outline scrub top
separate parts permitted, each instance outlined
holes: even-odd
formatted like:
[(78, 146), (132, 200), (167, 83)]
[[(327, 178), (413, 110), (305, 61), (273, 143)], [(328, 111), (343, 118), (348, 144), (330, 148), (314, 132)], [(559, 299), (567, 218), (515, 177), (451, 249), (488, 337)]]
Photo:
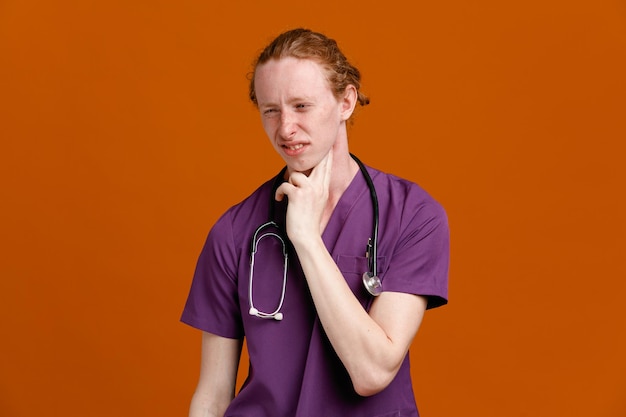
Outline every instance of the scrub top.
[[(258, 226), (268, 221), (271, 203), (279, 229), (273, 231), (283, 234), (287, 202), (272, 202), (273, 181), (268, 181), (242, 202), (229, 209), (216, 223), (210, 232), (199, 258), (190, 291), (181, 320), (198, 329), (229, 338), (245, 338), (249, 355), (249, 374), (243, 386), (226, 411), (225, 416), (265, 417), (294, 416), (355, 417), (418, 416), (411, 380), (408, 353), (392, 384), (379, 393), (368, 397), (356, 395), (346, 370), (334, 351), (316, 314), (306, 281), (293, 248), (288, 247), (288, 273), (281, 322), (249, 315), (250, 250), (252, 237)], [(382, 281), (383, 290), (428, 296), (428, 309), (447, 304), (449, 249), (449, 235), (446, 215), (442, 207), (416, 184), (368, 167), (378, 195), (379, 209), (378, 274)], [(322, 236), (328, 250), (364, 309), (368, 309), (373, 299), (362, 285), (362, 274), (368, 270), (366, 252), (368, 239), (372, 234), (373, 210), (369, 189), (362, 174), (357, 174), (338, 203)], [(284, 259), (281, 242), (272, 236), (260, 240), (255, 258), (252, 294), (254, 305), (259, 311), (271, 313), (279, 306), (283, 282)]]

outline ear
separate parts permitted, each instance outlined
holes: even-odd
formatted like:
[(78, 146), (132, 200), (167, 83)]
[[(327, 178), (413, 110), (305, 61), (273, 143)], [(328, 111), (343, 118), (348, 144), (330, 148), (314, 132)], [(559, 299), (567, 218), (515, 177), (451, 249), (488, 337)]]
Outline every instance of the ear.
[(356, 88), (350, 83), (346, 88), (340, 101), (341, 116), (343, 121), (347, 121), (351, 116), (355, 108), (358, 94)]

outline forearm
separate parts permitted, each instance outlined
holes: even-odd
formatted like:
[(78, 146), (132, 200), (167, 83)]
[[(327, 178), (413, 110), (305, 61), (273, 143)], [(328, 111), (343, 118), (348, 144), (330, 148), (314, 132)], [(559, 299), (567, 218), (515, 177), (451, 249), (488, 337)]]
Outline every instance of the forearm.
[(230, 339), (203, 332), (202, 341), (202, 351), (200, 377), (190, 405), (189, 417), (223, 417), (225, 411), (234, 397), (237, 371), (242, 344), (242, 340)]
[(363, 395), (368, 395), (383, 388), (390, 383), (400, 366), (407, 350), (406, 339), (394, 340), (376, 320), (365, 311), (353, 293), (321, 240), (313, 238), (304, 240), (302, 244), (294, 244), (311, 292), (319, 318), (334, 349), (349, 373), (356, 390)]
[(196, 391), (192, 398), (191, 405), (190, 403), (189, 417), (223, 417), (224, 413), (230, 402), (230, 400), (225, 402), (216, 402), (211, 400), (208, 396), (203, 393)]

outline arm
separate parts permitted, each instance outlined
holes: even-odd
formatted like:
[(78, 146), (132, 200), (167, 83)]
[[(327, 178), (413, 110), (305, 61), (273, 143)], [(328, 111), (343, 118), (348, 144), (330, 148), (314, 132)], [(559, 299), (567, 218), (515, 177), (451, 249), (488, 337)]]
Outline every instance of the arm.
[(287, 232), (300, 260), (319, 318), (332, 345), (350, 375), (355, 391), (361, 395), (372, 395), (384, 389), (394, 378), (420, 325), (427, 303), (426, 298), (410, 294), (385, 292), (373, 302), (369, 313), (364, 310), (348, 286), (344, 278), (328, 252), (321, 238), (322, 218), (332, 210), (332, 204), (328, 205), (332, 154), (314, 169), (308, 177), (298, 173), (291, 174), (289, 182), (278, 187), (276, 198), (281, 199), (288, 194), (289, 202), (287, 213)]
[(242, 344), (241, 340), (221, 337), (207, 332), (203, 332), (202, 340), (201, 367), (199, 381), (190, 406), (189, 417), (222, 417), (226, 409), (234, 397), (237, 371), (239, 362)]
[(320, 238), (318, 241), (295, 245), (321, 322), (336, 352), (349, 373), (356, 392), (362, 395), (372, 395), (382, 390), (393, 380), (403, 361), (422, 320), (427, 303), (426, 298), (410, 294), (389, 292), (384, 292), (374, 300), (369, 313), (363, 309), (344, 279)]

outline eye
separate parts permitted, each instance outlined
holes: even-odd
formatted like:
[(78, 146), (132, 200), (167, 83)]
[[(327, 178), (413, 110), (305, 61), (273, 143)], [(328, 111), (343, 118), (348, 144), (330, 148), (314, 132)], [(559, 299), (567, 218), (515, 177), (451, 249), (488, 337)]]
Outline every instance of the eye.
[(265, 116), (270, 117), (278, 113), (278, 110), (275, 108), (268, 108), (264, 110), (263, 110), (262, 114)]
[(300, 104), (296, 104), (295, 107), (296, 109), (302, 111), (300, 110), (305, 110), (308, 106), (309, 105), (302, 103), (298, 103)]

